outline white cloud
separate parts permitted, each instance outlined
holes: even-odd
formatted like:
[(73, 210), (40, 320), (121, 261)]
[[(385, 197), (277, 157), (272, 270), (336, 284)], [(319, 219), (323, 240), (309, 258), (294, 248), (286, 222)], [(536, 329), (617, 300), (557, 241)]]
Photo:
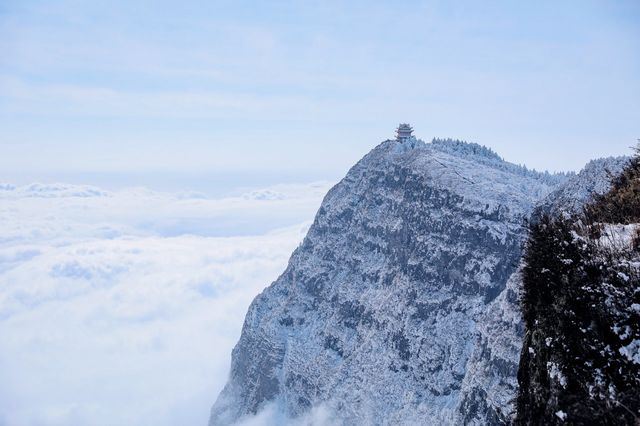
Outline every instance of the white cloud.
[(0, 243), (22, 243), (60, 240), (59, 243), (86, 238), (113, 238), (125, 236), (172, 236), (188, 234), (207, 236), (229, 236), (262, 234), (271, 230), (311, 219), (330, 185), (327, 181), (305, 185), (280, 185), (246, 192), (237, 196), (220, 199), (211, 199), (199, 193), (185, 192), (176, 194), (151, 191), (144, 188), (131, 188), (114, 192), (108, 192), (96, 187), (61, 184), (34, 184), (17, 187), (8, 184), (0, 185)]
[(307, 413), (297, 418), (293, 419), (287, 417), (279, 410), (277, 404), (270, 403), (255, 415), (242, 420), (235, 426), (270, 426), (274, 425), (291, 426), (337, 426), (344, 423), (333, 414), (332, 410), (325, 405), (319, 405), (314, 407)]
[(227, 379), (231, 350), (238, 338), (246, 309), (252, 298), (283, 271), (289, 255), (302, 238), (327, 185), (282, 186), (225, 199), (191, 198), (182, 194), (159, 193), (137, 188), (115, 192), (67, 185), (15, 187), (7, 186), (0, 193), (0, 314), (0, 425), (121, 425), (144, 424), (165, 425), (206, 424), (210, 406)]

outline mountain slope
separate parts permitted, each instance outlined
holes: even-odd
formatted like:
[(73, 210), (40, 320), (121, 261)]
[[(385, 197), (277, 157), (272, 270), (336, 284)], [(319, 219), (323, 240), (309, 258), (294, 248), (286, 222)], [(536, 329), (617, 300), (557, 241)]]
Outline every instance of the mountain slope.
[[(469, 359), (476, 351), (478, 322), (505, 288), (519, 261), (526, 229), (523, 225), (537, 202), (562, 181), (562, 176), (551, 177), (511, 165), (478, 145), (449, 141), (428, 144), (412, 139), (404, 141), (385, 141), (356, 164), (342, 181), (328, 193), (305, 240), (294, 253), (284, 274), (251, 303), (239, 343), (233, 351), (231, 378), (212, 409), (211, 425), (225, 425), (258, 411), (272, 401), (288, 416), (296, 416), (319, 404), (326, 405), (347, 423), (387, 424), (408, 423), (454, 423), (463, 415), (472, 393), (480, 394), (492, 386), (493, 376), (475, 376), (474, 382), (466, 381)], [(488, 413), (485, 406), (478, 418), (488, 423), (498, 423), (502, 414)], [(511, 379), (515, 376), (509, 368), (503, 373)]]
[(609, 157), (590, 161), (578, 174), (570, 178), (556, 189), (544, 199), (536, 209), (535, 216), (537, 218), (544, 214), (554, 217), (558, 217), (562, 214), (575, 214), (580, 213), (585, 205), (592, 200), (593, 195), (604, 194), (609, 190), (612, 179), (620, 174), (629, 160), (629, 157)]
[[(487, 308), (478, 321), (474, 350), (467, 365), (467, 372), (462, 384), (462, 396), (456, 423), (463, 424), (510, 423), (515, 414), (514, 403), (518, 388), (517, 378), (525, 327), (521, 317), (520, 294), (522, 286), (522, 270), (526, 264), (521, 260), (518, 269), (510, 278), (504, 291)], [(628, 161), (628, 157), (612, 157), (590, 161), (577, 175), (571, 175), (560, 184), (536, 206), (529, 222), (536, 223), (543, 216), (561, 217), (581, 212), (585, 204), (609, 191), (612, 176), (619, 175)]]

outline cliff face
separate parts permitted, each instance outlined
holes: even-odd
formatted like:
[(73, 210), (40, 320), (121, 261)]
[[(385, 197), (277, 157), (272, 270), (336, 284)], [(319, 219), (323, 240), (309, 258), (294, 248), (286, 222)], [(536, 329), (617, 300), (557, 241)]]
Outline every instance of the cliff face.
[[(503, 291), (519, 260), (525, 231), (523, 224), (536, 202), (553, 188), (541, 175), (534, 174), (505, 163), (494, 154), (475, 145), (451, 143), (426, 144), (412, 139), (403, 142), (385, 141), (364, 158), (327, 195), (308, 234), (281, 277), (253, 301), (247, 315), (241, 338), (234, 350), (230, 380), (212, 410), (211, 424), (227, 424), (259, 410), (266, 402), (275, 401), (289, 416), (297, 416), (315, 404), (326, 403), (346, 421), (385, 424), (431, 419), (433, 424), (455, 421), (464, 398), (461, 391), (480, 318)], [(465, 392), (471, 394), (488, 385), (481, 381), (465, 384)], [(514, 376), (511, 365), (503, 371), (511, 382)]]
[(498, 424), (512, 415), (522, 330), (517, 304), (521, 248), (527, 231), (525, 224), (536, 204), (564, 181), (564, 177), (532, 172), (505, 162), (487, 148), (455, 141), (436, 141), (430, 144), (411, 139), (402, 142), (386, 141), (369, 153), (328, 193), (303, 243), (293, 254), (283, 275), (254, 300), (247, 314), (241, 337), (233, 352), (230, 380), (212, 408), (211, 425), (229, 425), (273, 402), (285, 416), (295, 417), (318, 405), (326, 406), (347, 424)]
[[(487, 308), (478, 321), (473, 353), (467, 365), (467, 373), (462, 385), (462, 400), (457, 421), (460, 424), (484, 424), (488, 422), (510, 423), (515, 415), (514, 403), (518, 389), (517, 376), (520, 366), (525, 326), (522, 320), (520, 301), (523, 277), (522, 273), (525, 263), (521, 258), (519, 268), (510, 278), (504, 291)], [(544, 216), (561, 217), (580, 213), (586, 204), (609, 190), (612, 177), (620, 174), (629, 159), (625, 157), (611, 157), (591, 161), (576, 175), (570, 176), (537, 204), (530, 220), (534, 224)]]

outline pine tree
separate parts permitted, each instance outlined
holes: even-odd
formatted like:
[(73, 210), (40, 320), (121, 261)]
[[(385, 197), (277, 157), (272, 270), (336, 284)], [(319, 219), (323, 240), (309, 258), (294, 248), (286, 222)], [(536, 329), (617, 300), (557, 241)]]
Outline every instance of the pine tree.
[(553, 218), (545, 216), (531, 226), (524, 262), (521, 303), (526, 332), (520, 361), (516, 424), (523, 425), (571, 424), (576, 425), (640, 425), (640, 272), (640, 238), (636, 237), (633, 243), (614, 237), (629, 229), (614, 224), (638, 224), (640, 220), (640, 160), (636, 155), (620, 176), (613, 180), (611, 190), (587, 206), (583, 215), (570, 218)]

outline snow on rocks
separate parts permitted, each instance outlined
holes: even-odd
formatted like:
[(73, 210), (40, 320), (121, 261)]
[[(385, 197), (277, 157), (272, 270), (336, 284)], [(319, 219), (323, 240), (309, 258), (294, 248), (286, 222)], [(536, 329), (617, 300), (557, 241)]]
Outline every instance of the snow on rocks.
[[(431, 145), (411, 137), (402, 141), (385, 141), (360, 160), (325, 198), (304, 241), (293, 254), (284, 273), (251, 303), (240, 340), (233, 352), (230, 380), (212, 408), (210, 425), (228, 425), (276, 404), (285, 417), (297, 417), (322, 404), (346, 424), (499, 424), (511, 415), (517, 385), (516, 376), (522, 339), (522, 322), (518, 311), (519, 263), (528, 218), (539, 201), (567, 180), (567, 176), (539, 173), (506, 162), (487, 148), (455, 141), (434, 141)], [(574, 195), (571, 187), (549, 205)], [(568, 178), (577, 189), (585, 187), (575, 178)]]

